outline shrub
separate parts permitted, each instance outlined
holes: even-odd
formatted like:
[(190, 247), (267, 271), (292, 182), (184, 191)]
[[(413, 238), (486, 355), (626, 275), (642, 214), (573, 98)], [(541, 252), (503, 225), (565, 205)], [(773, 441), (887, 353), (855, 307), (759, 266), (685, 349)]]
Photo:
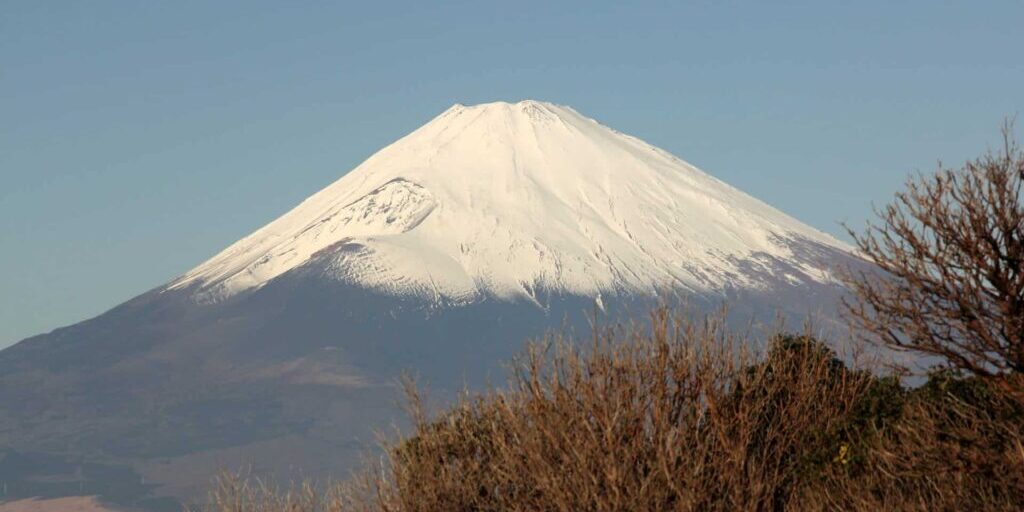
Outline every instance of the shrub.
[(935, 373), (923, 387), (907, 390), (896, 379), (846, 367), (823, 343), (805, 336), (776, 336), (760, 357), (743, 349), (749, 344), (724, 329), (720, 322), (689, 323), (659, 309), (647, 328), (605, 330), (584, 348), (559, 338), (533, 345), (518, 363), (507, 388), (463, 397), (455, 406), (433, 418), (424, 412), (414, 386), (410, 386), (413, 434), (386, 447), (387, 458), (346, 482), (315, 493), (309, 485), (281, 493), (228, 476), (214, 494), (212, 510), (367, 511), (684, 510), (1007, 510), (1024, 501), (1024, 407), (1000, 385), (950, 372)]

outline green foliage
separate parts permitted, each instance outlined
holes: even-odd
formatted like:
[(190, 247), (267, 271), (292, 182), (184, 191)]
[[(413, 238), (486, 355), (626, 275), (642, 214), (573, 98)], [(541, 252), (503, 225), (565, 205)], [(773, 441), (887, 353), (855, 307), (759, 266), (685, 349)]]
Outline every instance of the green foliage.
[(852, 472), (864, 471), (867, 466), (869, 453), (880, 436), (884, 436), (894, 424), (900, 420), (905, 404), (907, 392), (895, 376), (877, 377), (865, 372), (861, 374), (868, 376), (868, 384), (854, 403), (843, 424), (833, 435), (831, 442), (826, 448), (825, 454), (832, 456), (821, 461), (827, 463), (838, 463), (845, 471)]
[(784, 360), (790, 360), (796, 357), (810, 357), (826, 361), (831, 369), (838, 372), (846, 371), (846, 365), (838, 358), (833, 350), (825, 343), (810, 336), (789, 334), (782, 334), (774, 336), (771, 340), (766, 362), (770, 364), (775, 361)]

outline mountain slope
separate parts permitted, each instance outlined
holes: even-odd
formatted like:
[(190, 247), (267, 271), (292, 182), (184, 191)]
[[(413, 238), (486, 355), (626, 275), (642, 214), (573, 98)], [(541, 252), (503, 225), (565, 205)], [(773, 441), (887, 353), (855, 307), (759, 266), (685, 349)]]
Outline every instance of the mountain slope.
[[(172, 284), (172, 289), (200, 284), (202, 297), (213, 301), (262, 285), (326, 250), (334, 255), (329, 263), (337, 279), (394, 293), (460, 302), (487, 296), (530, 299), (537, 290), (592, 296), (604, 293), (654, 293), (668, 288), (710, 293), (726, 286), (762, 287), (762, 279), (741, 272), (741, 262), (758, 253), (793, 261), (792, 241), (806, 241), (843, 251), (849, 249), (838, 241), (795, 220), (661, 150), (588, 119), (567, 107), (525, 100), (517, 104), (495, 103), (469, 107), (456, 105), (411, 134), (377, 153), (357, 168), (277, 220), (235, 244)], [(831, 279), (829, 269), (815, 261), (796, 261), (799, 272), (783, 278), (828, 283)]]
[(281, 478), (342, 476), (374, 440), (373, 431), (401, 419), (394, 381), (407, 369), (427, 381), (440, 400), (462, 386), (500, 380), (501, 362), (520, 350), (524, 339), (558, 327), (585, 333), (596, 304), (611, 319), (642, 311), (664, 296), (678, 296), (697, 309), (714, 309), (725, 300), (738, 321), (772, 322), (778, 314), (798, 322), (810, 313), (827, 322), (844, 290), (832, 279), (837, 264), (860, 264), (844, 245), (670, 155), (561, 106), (529, 101), (454, 107), (380, 152), (300, 205), (179, 278), (86, 321), (23, 341), (0, 352), (0, 476), (11, 496), (86, 494), (151, 510), (177, 510), (176, 500), (200, 497), (212, 472), (248, 466)]

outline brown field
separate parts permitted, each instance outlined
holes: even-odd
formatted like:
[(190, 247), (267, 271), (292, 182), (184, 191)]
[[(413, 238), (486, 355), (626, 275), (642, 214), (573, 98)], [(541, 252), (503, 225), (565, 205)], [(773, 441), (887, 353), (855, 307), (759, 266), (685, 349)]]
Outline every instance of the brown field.
[(117, 509), (110, 508), (99, 503), (95, 497), (89, 496), (78, 496), (53, 499), (43, 499), (33, 498), (7, 502), (0, 502), (0, 512), (116, 512)]

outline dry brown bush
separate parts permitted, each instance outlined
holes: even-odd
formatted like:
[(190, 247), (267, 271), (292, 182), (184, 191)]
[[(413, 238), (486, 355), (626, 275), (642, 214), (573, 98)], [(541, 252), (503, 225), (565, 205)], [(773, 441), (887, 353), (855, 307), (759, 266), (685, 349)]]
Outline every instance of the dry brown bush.
[(693, 324), (658, 309), (647, 328), (607, 329), (583, 347), (559, 338), (533, 345), (518, 365), (508, 388), (462, 398), (457, 405), (433, 418), (424, 413), (414, 387), (410, 387), (414, 428), (411, 435), (385, 447), (386, 459), (348, 481), (319, 492), (309, 485), (282, 492), (227, 476), (213, 494), (211, 510), (222, 512), (259, 511), (325, 511), (744, 510), (1007, 510), (1024, 500), (1024, 407), (987, 383), (943, 374), (917, 390), (905, 390), (895, 378), (880, 379), (870, 373), (848, 369), (821, 344), (809, 338), (776, 336), (765, 355), (750, 354), (748, 340), (736, 337), (715, 320)]
[(910, 511), (953, 510), (1020, 510), (1024, 501), (1024, 404), (1019, 399), (1019, 393), (1006, 392), (1006, 387), (985, 379), (959, 377), (954, 374), (941, 373), (933, 375), (925, 386), (904, 393), (898, 417), (869, 438), (864, 462), (856, 467), (828, 466), (819, 480), (805, 489), (795, 508), (814, 510), (904, 510)]
[(764, 364), (754, 365), (752, 356), (744, 351), (745, 341), (734, 338), (716, 322), (695, 324), (674, 320), (664, 309), (654, 313), (650, 330), (634, 329), (618, 339), (608, 330), (583, 349), (559, 339), (530, 349), (509, 389), (468, 399), (434, 422), (416, 414), (416, 434), (392, 452), (393, 479), (384, 503), (389, 510), (611, 510), (769, 509), (788, 500), (803, 464), (850, 407), (866, 378), (839, 370), (831, 355), (812, 344), (794, 343), (790, 349), (774, 351)]

